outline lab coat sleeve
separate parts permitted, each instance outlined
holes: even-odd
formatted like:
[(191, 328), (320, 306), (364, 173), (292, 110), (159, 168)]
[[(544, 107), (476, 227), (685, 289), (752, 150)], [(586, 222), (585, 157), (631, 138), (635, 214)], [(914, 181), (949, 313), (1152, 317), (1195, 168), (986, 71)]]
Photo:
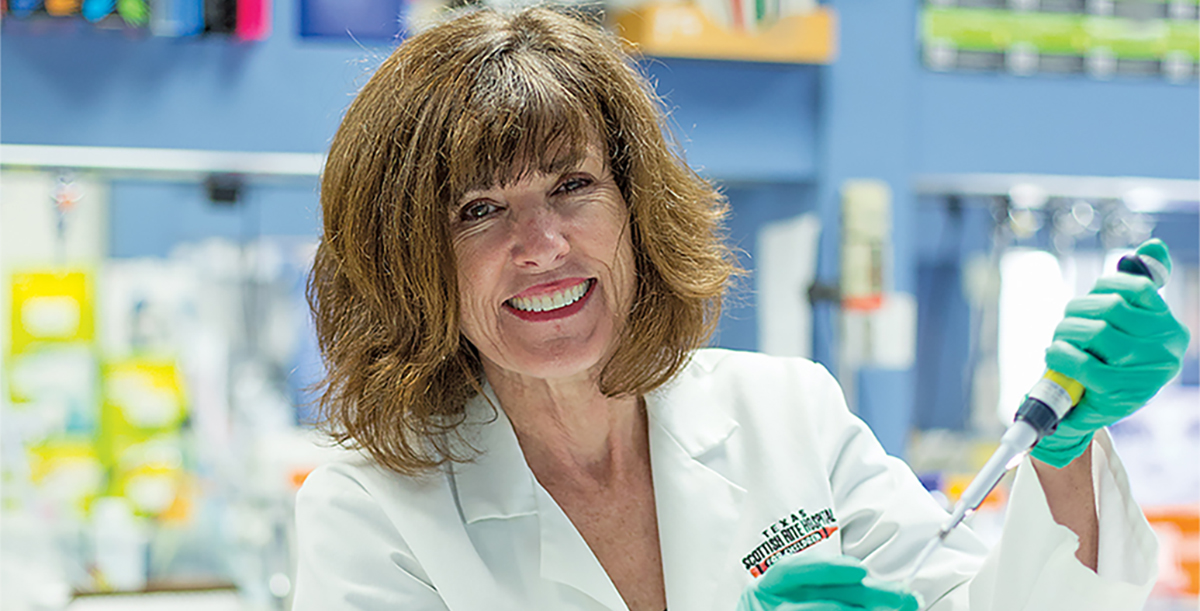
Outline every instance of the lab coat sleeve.
[(403, 539), (350, 465), (336, 463), (319, 467), (308, 476), (296, 499), (297, 572), (293, 611), (379, 611), (401, 609), (408, 611), (443, 611), (447, 608)]
[[(868, 427), (847, 409), (839, 386), (824, 368), (813, 364), (815, 375), (811, 380), (813, 413), (810, 430), (822, 432), (813, 437), (828, 477), (839, 528), (842, 553), (861, 559), (875, 578), (899, 582), (908, 577), (916, 557), (925, 545), (935, 537), (947, 514), (933, 499), (904, 462), (887, 454)], [(929, 560), (912, 586), (929, 603), (942, 600), (950, 593), (965, 587), (983, 564), (988, 549), (969, 529), (958, 529), (948, 537), (944, 546)], [(965, 599), (962, 606), (934, 607), (937, 611), (966, 611)]]
[[(1093, 445), (1094, 480), (1100, 529), (1099, 572), (1092, 572), (1074, 557), (1079, 542), (1075, 533), (1053, 521), (1042, 487), (1027, 457), (1019, 469), (1010, 497), (1002, 539), (990, 552), (969, 528), (958, 528), (925, 566), (912, 585), (929, 606), (927, 611), (1059, 611), (1081, 609), (1092, 611), (1140, 611), (1156, 577), (1157, 541), (1130, 494), (1127, 479), (1105, 431), (1100, 431)], [(866, 425), (847, 411), (837, 383), (829, 377), (823, 391), (825, 408), (820, 415), (819, 430), (838, 432), (821, 438), (841, 532), (843, 553), (862, 559), (875, 577), (895, 581), (906, 579), (921, 548), (936, 535), (947, 515), (930, 497), (905, 463), (886, 454)]]
[(1012, 609), (1031, 611), (1054, 611), (1069, 609), (1137, 611), (1141, 609), (1155, 581), (1157, 573), (1157, 541), (1140, 509), (1130, 495), (1127, 478), (1106, 432), (1100, 430), (1093, 443), (1093, 481), (1097, 499), (1099, 526), (1098, 570), (1094, 572), (1081, 564), (1074, 556), (1080, 542), (1071, 530), (1054, 522), (1036, 472), (1027, 456), (1018, 469), (1006, 515), (1002, 537), (970, 585), (969, 597), (971, 611), (1006, 611)]

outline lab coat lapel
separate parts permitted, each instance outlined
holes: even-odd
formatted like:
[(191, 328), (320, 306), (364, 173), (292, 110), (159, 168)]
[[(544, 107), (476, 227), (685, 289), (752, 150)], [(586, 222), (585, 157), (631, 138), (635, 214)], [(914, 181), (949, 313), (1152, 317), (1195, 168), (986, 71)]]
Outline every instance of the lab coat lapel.
[(608, 575), (576, 528), (550, 495), (539, 485), (536, 492), (540, 524), (541, 576), (545, 579), (561, 583), (580, 591), (610, 610), (617, 611), (627, 611), (627, 607)]
[(468, 524), (491, 519), (507, 519), (536, 514), (540, 533), (540, 574), (543, 579), (564, 584), (581, 592), (605, 607), (617, 611), (627, 611), (623, 600), (590, 548), (566, 515), (549, 494), (536, 480), (529, 468), (510, 422), (502, 410), (498, 410), (493, 421), (487, 399), (499, 408), (499, 403), (489, 386), (485, 385), (484, 394), (476, 397), (468, 406), (468, 414), (477, 427), (472, 433), (470, 441), (484, 452), (473, 463), (455, 466), (455, 480), (464, 520)]
[(709, 388), (708, 377), (696, 375), (698, 366), (694, 362), (676, 381), (646, 396), (650, 423), (650, 445), (660, 543), (662, 550), (668, 609), (689, 611), (707, 609), (713, 605), (715, 589), (720, 579), (718, 571), (727, 565), (746, 490), (714, 469), (714, 464), (724, 458), (724, 445), (739, 427), (727, 413), (711, 406), (720, 405), (719, 389)]
[(469, 433), (468, 442), (483, 452), (472, 463), (454, 466), (454, 476), (464, 520), (468, 524), (487, 519), (505, 519), (534, 514), (538, 511), (534, 493), (536, 482), (528, 467), (511, 424), (489, 386), (485, 385), (484, 392), (470, 401), (467, 407), (468, 416), (473, 428)]

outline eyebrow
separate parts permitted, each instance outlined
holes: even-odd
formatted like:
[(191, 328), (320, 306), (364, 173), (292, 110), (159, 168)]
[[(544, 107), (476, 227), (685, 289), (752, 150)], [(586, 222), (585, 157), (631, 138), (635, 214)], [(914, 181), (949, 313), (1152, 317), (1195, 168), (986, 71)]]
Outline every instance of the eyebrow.
[(507, 178), (499, 181), (494, 180), (484, 185), (482, 180), (478, 181), (465, 190), (456, 203), (457, 206), (467, 202), (473, 193), (489, 191), (518, 181), (529, 174), (560, 175), (581, 169), (587, 159), (586, 152), (580, 153), (569, 152), (563, 155), (559, 155), (548, 163), (534, 167), (530, 164), (518, 171), (512, 171), (504, 173)]

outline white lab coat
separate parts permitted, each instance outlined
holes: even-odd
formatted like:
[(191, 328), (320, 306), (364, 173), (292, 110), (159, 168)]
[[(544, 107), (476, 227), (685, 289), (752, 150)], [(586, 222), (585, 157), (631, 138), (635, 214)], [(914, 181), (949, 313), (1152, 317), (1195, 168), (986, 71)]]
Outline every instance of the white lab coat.
[[(862, 558), (874, 577), (899, 581), (946, 517), (902, 461), (886, 455), (867, 427), (847, 410), (838, 385), (823, 367), (808, 361), (712, 349), (699, 351), (676, 380), (646, 396), (651, 461), (667, 600), (670, 611), (733, 611), (757, 561), (787, 553), (846, 554)], [(362, 458), (323, 466), (311, 474), (297, 497), (298, 561), (294, 611), (387, 610), (435, 611), (564, 610), (626, 610), (621, 597), (569, 519), (531, 474), (504, 412), (493, 420), (483, 396), (468, 405), (480, 458), (418, 480), (399, 476)], [(1099, 576), (1076, 561), (1077, 536), (1053, 521), (1035, 473), (1026, 459), (1014, 482), (1003, 538), (990, 554), (970, 530), (960, 528), (928, 563), (913, 586), (936, 611), (1139, 610), (1156, 578), (1157, 542), (1128, 491), (1126, 477), (1105, 433), (1094, 444), (1095, 481), (1100, 519)]]

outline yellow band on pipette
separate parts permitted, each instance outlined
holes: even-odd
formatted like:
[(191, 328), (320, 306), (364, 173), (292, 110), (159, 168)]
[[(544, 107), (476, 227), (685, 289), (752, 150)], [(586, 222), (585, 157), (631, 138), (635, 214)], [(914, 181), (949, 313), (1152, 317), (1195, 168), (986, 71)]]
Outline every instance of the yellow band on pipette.
[(1082, 384), (1071, 378), (1058, 372), (1048, 369), (1045, 373), (1043, 377), (1057, 384), (1065, 390), (1071, 398), (1071, 405), (1073, 406), (1078, 404), (1084, 392), (1084, 388)]

